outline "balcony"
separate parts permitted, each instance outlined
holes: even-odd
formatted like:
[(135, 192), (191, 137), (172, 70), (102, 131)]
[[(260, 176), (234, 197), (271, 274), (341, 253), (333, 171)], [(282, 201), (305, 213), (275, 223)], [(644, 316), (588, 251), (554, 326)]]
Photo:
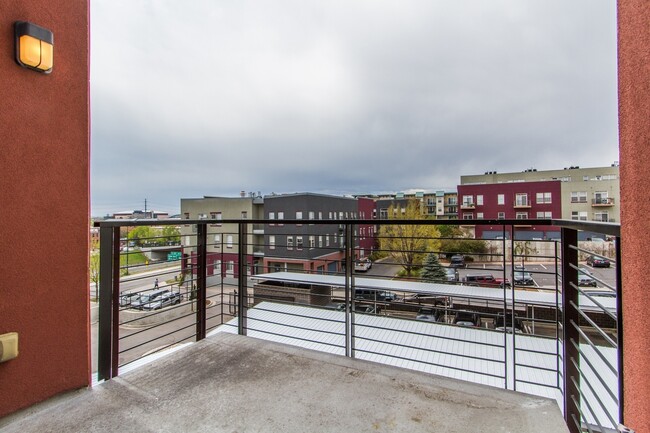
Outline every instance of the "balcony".
[(602, 198), (594, 198), (591, 203), (592, 207), (609, 207), (614, 206), (615, 202), (614, 198), (606, 197)]
[[(515, 399), (526, 399), (525, 393), (556, 402), (548, 418), (551, 424), (557, 411), (563, 412), (569, 431), (615, 429), (624, 406), (619, 391), (623, 376), (619, 355), (621, 286), (616, 273), (616, 259), (611, 273), (590, 275), (601, 290), (616, 294), (616, 298), (595, 296), (582, 282), (580, 258), (589, 254), (578, 241), (580, 230), (619, 237), (618, 225), (534, 219), (535, 226), (554, 226), (562, 229), (563, 241), (538, 241), (531, 245), (522, 241), (458, 239), (474, 248), (457, 279), (431, 280), (416, 272), (394, 280), (394, 269), (406, 266), (410, 252), (424, 251), (442, 241), (423, 229), (451, 221), (314, 221), (314, 225), (330, 225), (342, 245), (331, 243), (306, 267), (291, 260), (265, 268), (246, 255), (249, 227), (262, 221), (223, 221), (239, 227), (233, 234), (239, 252), (225, 276), (212, 272), (214, 258), (209, 254), (206, 221), (194, 220), (196, 250), (170, 267), (143, 274), (135, 285), (113, 275), (124, 266), (112, 241), (119, 238), (120, 227), (148, 222), (110, 221), (99, 223), (101, 242), (101, 279), (97, 364), (98, 379), (108, 382), (67, 407), (87, 407), (77, 413), (100, 413), (105, 401), (100, 397), (117, 391), (125, 401), (118, 414), (130, 411), (127, 396), (140, 402), (149, 397), (159, 399), (156, 407), (194, 407), (189, 395), (196, 396), (199, 430), (208, 422), (239, 411), (241, 404), (261, 409), (249, 411), (255, 416), (225, 417), (242, 430), (256, 429), (259, 421), (283, 419), (283, 426), (316, 422), (325, 427), (339, 420), (356, 432), (358, 423), (394, 423), (397, 431), (430, 431), (431, 423), (448, 423), (447, 431), (479, 431), (491, 423), (508, 424), (511, 417), (536, 417), (535, 410), (523, 415), (515, 404), (505, 411), (489, 411), (474, 424), (459, 428), (460, 415), (480, 401), (491, 406), (515, 392)], [(402, 231), (396, 243), (382, 243), (373, 267), (363, 274), (354, 272), (355, 224), (422, 229), (417, 236)], [(134, 307), (121, 294), (150, 294), (153, 276), (160, 280), (160, 289), (181, 294), (179, 303), (150, 308)], [(179, 412), (173, 417), (153, 409), (150, 425), (177, 425)], [(259, 403), (259, 389), (272, 389), (267, 394), (287, 396), (289, 403), (271, 407), (276, 399)], [(348, 417), (351, 401), (364, 407), (390, 408)], [(429, 409), (415, 415), (406, 407), (419, 407), (414, 395), (426, 397)], [(531, 286), (519, 279), (516, 267), (523, 264), (536, 283)], [(439, 396), (455, 395), (454, 399), (443, 398), (450, 415), (438, 417), (437, 402)], [(477, 284), (468, 276), (490, 274), (495, 278)], [(313, 411), (315, 389), (328, 388), (318, 398), (319, 411)], [(203, 402), (215, 401), (211, 406), (229, 409), (215, 415)], [(504, 231), (523, 221), (498, 221)], [(338, 255), (326, 264), (324, 256), (343, 250), (343, 263)], [(172, 350), (176, 351), (142, 367), (150, 359)], [(473, 316), (472, 322), (458, 324), (463, 314)], [(472, 221), (476, 225), (495, 225), (495, 221)], [(287, 246), (276, 238), (276, 253)], [(331, 400), (344, 401), (345, 408), (338, 408)], [(142, 265), (131, 265), (130, 278)], [(404, 401), (406, 406), (393, 408), (394, 401)], [(509, 424), (514, 431), (526, 431), (523, 427)], [(271, 421), (271, 431), (282, 429)], [(546, 421), (544, 431), (554, 431)], [(335, 397), (354, 394), (350, 399)]]
[(516, 201), (514, 204), (514, 209), (527, 209), (531, 208), (531, 202), (527, 200), (516, 200)]
[(463, 210), (468, 210), (475, 209), (476, 206), (475, 203), (471, 203), (467, 202), (466, 203), (462, 203), (460, 207)]

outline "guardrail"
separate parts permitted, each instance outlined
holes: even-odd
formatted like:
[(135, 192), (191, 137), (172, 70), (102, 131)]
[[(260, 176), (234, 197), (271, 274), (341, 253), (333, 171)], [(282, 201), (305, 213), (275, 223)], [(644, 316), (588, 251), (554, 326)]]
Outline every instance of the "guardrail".
[[(100, 227), (100, 255), (99, 380), (117, 376), (120, 369), (144, 356), (184, 342), (202, 340), (210, 332), (236, 332), (363, 359), (367, 359), (558, 399), (571, 431), (607, 431), (623, 423), (622, 300), (620, 269), (620, 229), (618, 225), (556, 220), (493, 220), (471, 221), (474, 226), (489, 225), (499, 239), (476, 240), (462, 232), (468, 221), (411, 220), (287, 220), (279, 221), (251, 220), (148, 220), (142, 221), (114, 220), (95, 223)], [(138, 257), (137, 244), (123, 249), (126, 227), (180, 226), (181, 253), (164, 262), (169, 266), (147, 273), (150, 264)], [(579, 240), (581, 231), (613, 237), (615, 257), (608, 258), (609, 274), (585, 273), (579, 259), (593, 255)], [(559, 235), (547, 239), (517, 238), (531, 227)], [(436, 265), (462, 253), (466, 261), (457, 269), (444, 269)], [(374, 259), (368, 272), (355, 272), (355, 261), (370, 256)], [(136, 242), (159, 243), (169, 239), (151, 232)], [(146, 295), (164, 292), (165, 302), (144, 302)], [(395, 280), (394, 271), (400, 267), (409, 272)], [(439, 226), (453, 227), (440, 236)], [(596, 293), (584, 283), (600, 286)]]

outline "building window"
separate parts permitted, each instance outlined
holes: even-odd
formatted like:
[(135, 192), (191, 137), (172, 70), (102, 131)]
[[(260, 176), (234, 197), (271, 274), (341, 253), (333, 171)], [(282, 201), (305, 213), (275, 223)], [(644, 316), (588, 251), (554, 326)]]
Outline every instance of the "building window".
[(476, 198), (476, 202), (477, 206), (482, 206), (483, 204), (483, 195), (477, 195)]
[(595, 212), (594, 215), (594, 221), (601, 222), (608, 222), (609, 220), (608, 212), (606, 211), (602, 211), (600, 212)]
[[(277, 215), (277, 219), (279, 220), (283, 220), (284, 218), (284, 212), (278, 212)], [(283, 225), (282, 223), (278, 223), (278, 225), (282, 226)]]
[(609, 204), (608, 192), (606, 191), (596, 191), (598, 192), (594, 192), (594, 198), (593, 203), (596, 204)]
[(477, 211), (476, 218), (480, 220), (480, 219), (484, 219), (484, 215), (483, 212), (478, 212)]
[(207, 218), (207, 214), (201, 213), (199, 214), (198, 215), (198, 219), (202, 220), (206, 220)]
[(323, 236), (321, 235), (319, 235), (319, 240), (318, 244), (319, 248), (322, 248), (323, 246)]
[(571, 203), (586, 203), (587, 201), (587, 192), (585, 191), (572, 191), (571, 194)]
[(541, 212), (537, 212), (537, 219), (552, 219), (552, 212), (548, 211), (539, 211)]
[(294, 244), (293, 236), (287, 236), (286, 244), (287, 246), (287, 250), (293, 250)]
[(227, 247), (228, 248), (233, 248), (233, 236), (231, 235), (227, 235), (226, 239)]
[(232, 273), (234, 270), (234, 261), (228, 261), (227, 264), (227, 271)]
[[(272, 221), (273, 220), (275, 219), (275, 212), (269, 212), (268, 215), (268, 220)], [(272, 226), (274, 225), (276, 225), (275, 224), (271, 222), (268, 224)]]
[(528, 212), (517, 212), (516, 215), (516, 219), (520, 220), (521, 219), (528, 219)]
[(321, 220), (323, 219), (323, 213), (324, 212), (320, 211), (318, 213), (318, 219)]
[(542, 193), (543, 192), (540, 192), (536, 193), (536, 203), (539, 204), (548, 204), (553, 203), (551, 199), (552, 195), (550, 192), (546, 192)]
[(505, 219), (505, 212), (498, 212), (498, 219)]
[(586, 211), (572, 211), (572, 215), (571, 219), (574, 220), (586, 221), (588, 216)]
[(463, 219), (466, 220), (472, 220), (473, 218), (473, 213), (463, 213)]
[(298, 250), (302, 250), (303, 246), (303, 237), (301, 236), (296, 236), (296, 249)]
[(464, 195), (463, 197), (463, 201), (462, 205), (468, 207), (474, 206), (473, 196), (471, 195)]
[(275, 235), (270, 235), (269, 238), (269, 249), (274, 250), (275, 248), (276, 241), (275, 239)]
[(184, 219), (190, 219), (190, 214), (187, 212), (185, 212), (184, 215)]
[(515, 196), (515, 206), (529, 206), (528, 198), (528, 194), (526, 193), (516, 193)]
[[(296, 211), (295, 215), (295, 219), (297, 220), (301, 220), (303, 218), (303, 214), (302, 211)], [(298, 223), (295, 225), (299, 226), (303, 225)]]
[(220, 248), (221, 246), (221, 235), (219, 234), (215, 234), (214, 237), (214, 244), (215, 248)]
[(241, 214), (241, 219), (247, 219), (247, 211), (242, 211)]
[(328, 234), (326, 235), (325, 236), (325, 246), (328, 247), (330, 246), (330, 235)]
[(380, 209), (380, 219), (388, 219), (388, 209), (384, 208), (382, 209)]
[(216, 221), (220, 221), (215, 225), (221, 226), (220, 220), (221, 222), (222, 218), (222, 213), (220, 212), (211, 212), (211, 219)]
[(498, 205), (504, 205), (505, 203), (505, 195), (503, 194), (498, 194), (497, 199)]
[(309, 248), (311, 249), (315, 248), (315, 237), (314, 235), (310, 235), (308, 239), (309, 243)]

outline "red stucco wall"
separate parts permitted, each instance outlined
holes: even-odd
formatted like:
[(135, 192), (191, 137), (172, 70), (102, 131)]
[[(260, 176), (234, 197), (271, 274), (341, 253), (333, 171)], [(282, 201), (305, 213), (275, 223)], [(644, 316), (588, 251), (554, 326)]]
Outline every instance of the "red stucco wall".
[[(0, 416), (67, 390), (86, 386), (89, 381), (88, 243), (89, 191), (88, 0), (1, 0), (0, 8), (0, 216), (0, 333), (19, 332), (19, 358), (0, 364)], [(18, 20), (30, 21), (54, 32), (54, 70), (49, 76), (19, 67), (14, 60), (13, 23)]]
[(647, 261), (648, 241), (650, 234), (650, 159), (647, 154), (650, 150), (650, 0), (619, 0), (618, 5), (619, 97), (619, 121), (621, 177), (621, 199), (623, 299), (624, 339), (625, 424), (638, 432), (650, 432), (650, 375), (648, 371), (650, 364), (650, 327), (647, 322), (650, 309), (650, 298), (648, 294)]

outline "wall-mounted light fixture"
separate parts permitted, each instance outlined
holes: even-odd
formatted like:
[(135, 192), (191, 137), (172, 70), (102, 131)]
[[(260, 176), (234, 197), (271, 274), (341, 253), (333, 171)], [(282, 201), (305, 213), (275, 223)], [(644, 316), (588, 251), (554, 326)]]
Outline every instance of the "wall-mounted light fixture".
[(24, 67), (48, 74), (52, 71), (53, 63), (53, 33), (46, 29), (31, 23), (22, 21), (19, 21), (14, 24), (15, 30), (15, 52), (16, 62), (20, 65)]

